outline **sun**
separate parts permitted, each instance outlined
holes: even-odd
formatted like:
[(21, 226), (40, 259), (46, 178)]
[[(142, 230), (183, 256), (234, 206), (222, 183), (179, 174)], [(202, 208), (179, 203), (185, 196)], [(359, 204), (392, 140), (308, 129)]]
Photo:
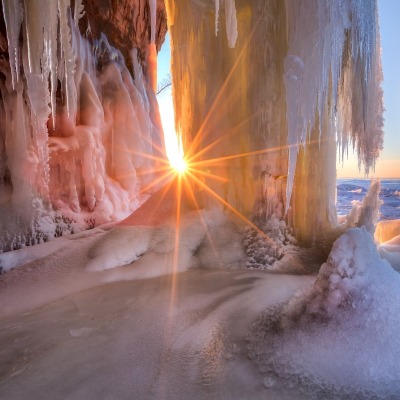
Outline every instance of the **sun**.
[(166, 151), (170, 166), (175, 174), (182, 175), (186, 173), (188, 169), (188, 163), (185, 157), (183, 147), (182, 140), (182, 136), (173, 132), (169, 134), (165, 134), (166, 143), (165, 141)]
[(176, 173), (181, 175), (185, 173), (187, 171), (188, 167), (188, 165), (184, 157), (174, 160), (170, 160), (170, 162), (171, 166)]

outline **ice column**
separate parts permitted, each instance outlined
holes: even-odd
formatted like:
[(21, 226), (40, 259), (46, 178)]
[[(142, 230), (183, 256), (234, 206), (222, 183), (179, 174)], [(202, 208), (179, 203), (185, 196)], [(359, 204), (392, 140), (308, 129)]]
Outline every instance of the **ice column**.
[(21, 25), (23, 18), (23, 8), (21, 0), (2, 0), (4, 20), (6, 25), (7, 35), (9, 54), (9, 58), (12, 80), (12, 86), (15, 90), (16, 84), (19, 80), (20, 64), (19, 47), (19, 34)]
[[(171, 37), (175, 112), (177, 128), (182, 131), (185, 148), (195, 152), (207, 148), (200, 158), (214, 158), (257, 151), (257, 156), (250, 157), (240, 156), (210, 167), (208, 171), (227, 179), (227, 183), (206, 182), (226, 200), (246, 214), (268, 219), (272, 216), (286, 219), (295, 229), (297, 236), (305, 242), (324, 241), (337, 222), (335, 207), (336, 152), (338, 141), (344, 152), (349, 145), (355, 146), (367, 172), (372, 166), (382, 146), (382, 101), (378, 19), (376, 0), (327, 0), (245, 1), (215, 0), (211, 2), (201, 2), (194, 0), (168, 0), (167, 5)], [(218, 35), (224, 24), (227, 35)]]

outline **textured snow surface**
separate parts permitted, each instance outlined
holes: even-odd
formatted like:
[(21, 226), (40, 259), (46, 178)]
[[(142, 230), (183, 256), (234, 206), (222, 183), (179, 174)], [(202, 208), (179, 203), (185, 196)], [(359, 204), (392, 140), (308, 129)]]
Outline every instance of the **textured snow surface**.
[[(337, 240), (327, 261), (322, 267), (318, 276), (294, 276), (247, 270), (241, 231), (221, 210), (193, 211), (187, 198), (182, 201), (179, 250), (176, 251), (175, 190), (166, 193), (160, 191), (122, 223), (101, 227), (32, 248), (1, 255), (0, 262), (12, 269), (0, 276), (0, 339), (2, 343), (0, 370), (0, 397), (40, 399), (44, 397), (77, 399), (140, 398), (204, 399), (265, 398), (277, 399), (364, 398), (399, 396), (400, 370), (398, 364), (400, 344), (396, 334), (400, 328), (400, 276), (378, 254), (371, 235), (365, 228), (352, 228)], [(293, 254), (285, 259), (287, 271), (306, 271), (311, 260)], [(398, 237), (391, 245), (398, 246)]]
[[(313, 281), (311, 277), (272, 276), (239, 268), (244, 264), (240, 238), (235, 231), (235, 227), (221, 211), (213, 210), (203, 214), (213, 246), (206, 243), (199, 213), (185, 212), (182, 216), (182, 247), (175, 263), (169, 221), (171, 210), (162, 203), (159, 209), (166, 219), (155, 218), (145, 210), (135, 218), (140, 225), (129, 225), (129, 219), (120, 225), (96, 229), (37, 246), (42, 249), (42, 258), (19, 256), (20, 263), (26, 263), (0, 276), (0, 336), (2, 343), (0, 370), (0, 397), (40, 399), (44, 397), (78, 399), (140, 398), (157, 399), (165, 398), (182, 399), (228, 399), (233, 397), (263, 399), (266, 393), (277, 399), (284, 393), (287, 398), (303, 398), (295, 391), (282, 389), (277, 392), (265, 389), (257, 371), (247, 357), (244, 338), (247, 327), (265, 307), (285, 300), (297, 289)], [(97, 272), (87, 270), (93, 251), (100, 258), (116, 259), (113, 266), (120, 261), (119, 254), (136, 254), (143, 249), (144, 228), (152, 235), (147, 252), (132, 264)], [(48, 248), (58, 241), (63, 242), (63, 246)], [(189, 265), (202, 267), (188, 269)], [(126, 239), (132, 243), (130, 250)], [(173, 266), (178, 265), (179, 274)]]
[(310, 288), (297, 294), (286, 304), (267, 311), (255, 322), (248, 335), (250, 357), (254, 359), (262, 373), (269, 379), (275, 379), (277, 383), (302, 387), (304, 391), (309, 393), (310, 398), (397, 398), (400, 394), (400, 369), (398, 361), (400, 356), (400, 340), (397, 333), (400, 328), (400, 275), (384, 260), (380, 258), (370, 233), (364, 228), (354, 228), (349, 230), (336, 241), (327, 262), (322, 265), (316, 281)]

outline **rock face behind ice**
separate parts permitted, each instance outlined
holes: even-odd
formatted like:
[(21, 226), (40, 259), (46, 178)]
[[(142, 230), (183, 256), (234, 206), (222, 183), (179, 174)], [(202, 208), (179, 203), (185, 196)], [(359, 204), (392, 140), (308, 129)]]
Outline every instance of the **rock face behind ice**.
[[(112, 45), (120, 50), (129, 64), (130, 54), (131, 49), (135, 48), (139, 49), (139, 56), (144, 62), (148, 45), (150, 42), (150, 15), (147, 2), (138, 0), (120, 0), (111, 2), (108, 0), (84, 0), (83, 2), (86, 12), (79, 24), (81, 32), (85, 33), (88, 21), (94, 38), (99, 38), (102, 33), (106, 35)], [(163, 0), (156, 0), (157, 6), (156, 30), (155, 35), (157, 50), (160, 49), (165, 37), (167, 30), (167, 19), (165, 5)]]

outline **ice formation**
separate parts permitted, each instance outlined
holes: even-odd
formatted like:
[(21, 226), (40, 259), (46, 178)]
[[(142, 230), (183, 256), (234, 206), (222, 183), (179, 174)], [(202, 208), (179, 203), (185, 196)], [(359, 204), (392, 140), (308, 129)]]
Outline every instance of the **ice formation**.
[(286, 207), (289, 207), (294, 178), (299, 144), (305, 147), (312, 135), (311, 131), (316, 125), (320, 142), (329, 141), (329, 136), (336, 136), (343, 156), (350, 144), (357, 148), (359, 159), (364, 165), (367, 173), (374, 165), (374, 153), (381, 151), (383, 138), (382, 125), (383, 104), (382, 99), (382, 70), (380, 62), (380, 47), (377, 10), (376, 2), (344, 1), (329, 2), (317, 0), (311, 2), (297, 1), (287, 1), (288, 47), (288, 54), (285, 59), (285, 83), (287, 103), (288, 136), (289, 152), (289, 170), (286, 200)]
[[(335, 205), (336, 181), (336, 147), (340, 146), (342, 157), (346, 156), (349, 145), (355, 147), (366, 171), (371, 170), (382, 147), (382, 80), (379, 33), (376, 1), (279, 0), (246, 2), (181, 0), (168, 0), (167, 5), (172, 51), (172, 71), (176, 124), (181, 133), (190, 157), (205, 148), (197, 158), (204, 161), (208, 171), (227, 178), (228, 182), (222, 185), (208, 179), (207, 184), (231, 204), (247, 215), (284, 219), (293, 227), (297, 238), (303, 242), (316, 243), (337, 225)], [(220, 34), (225, 26), (228, 36)]]
[[(162, 130), (155, 94), (147, 83), (137, 56), (133, 52), (134, 79), (128, 70), (121, 53), (110, 45), (104, 36), (91, 43), (79, 33), (78, 21), (84, 14), (83, 1), (75, 0), (73, 17), (70, 0), (47, 0), (43, 2), (14, 0), (3, 0), (3, 13), (6, 24), (10, 65), (2, 64), (1, 100), (0, 115), (2, 126), (0, 140), (2, 144), (1, 165), (1, 181), (12, 188), (12, 199), (6, 207), (15, 218), (2, 217), (3, 231), (1, 251), (51, 238), (57, 229), (75, 231), (122, 217), (137, 207), (143, 199), (139, 192), (152, 178), (153, 161), (149, 157), (156, 155), (163, 157)], [(154, 2), (152, 2), (151, 35), (154, 40), (155, 20)], [(153, 41), (152, 57), (156, 60), (157, 52)], [(46, 226), (52, 218), (54, 227), (49, 231)], [(68, 229), (69, 221), (74, 225), (74, 229)]]
[[(201, 163), (207, 186), (247, 217), (253, 218), (262, 227), (279, 220), (291, 227), (298, 241), (310, 244), (329, 241), (338, 223), (335, 209), (336, 147), (341, 147), (343, 157), (349, 145), (355, 147), (366, 170), (372, 168), (382, 146), (382, 107), (380, 48), (376, 0), (358, 1), (299, 0), (238, 2), (234, 0), (166, 0), (172, 47), (172, 73), (176, 125), (187, 157)], [(46, 217), (64, 219), (64, 227), (79, 220), (86, 227), (126, 215), (140, 203), (139, 188), (151, 179), (154, 166), (149, 157), (158, 152), (163, 153), (162, 130), (154, 90), (157, 84), (157, 0), (146, 2), (150, 21), (149, 42), (140, 61), (147, 68), (143, 73), (135, 49), (131, 51), (134, 80), (126, 67), (122, 54), (110, 46), (105, 35), (92, 44), (79, 33), (78, 23), (84, 12), (82, 1), (75, 1), (72, 15), (71, 0), (36, 2), (4, 0), (3, 7), (10, 53), (10, 66), (4, 69), (5, 82), (1, 83), (4, 151), (0, 168), (4, 179), (12, 182), (13, 210), (27, 210), (25, 227), (33, 224), (34, 231)], [(40, 11), (43, 4), (48, 8), (48, 16)], [(22, 45), (17, 41), (22, 28)], [(32, 216), (32, 201), (37, 205)], [(21, 226), (13, 229), (21, 234)], [(218, 179), (207, 178), (217, 174)]]
[(379, 213), (379, 209), (382, 203), (379, 197), (379, 194), (381, 189), (381, 185), (379, 180), (372, 180), (369, 190), (365, 196), (362, 201), (353, 201), (352, 209), (347, 217), (345, 222), (346, 228), (350, 228), (356, 226), (360, 227), (364, 226), (367, 230), (369, 232), (374, 235), (376, 226), (378, 222)]
[(254, 359), (265, 378), (274, 381), (278, 387), (283, 379), (286, 385), (299, 386), (310, 391), (309, 398), (396, 398), (400, 392), (399, 380), (400, 372), (398, 361), (400, 344), (396, 333), (400, 327), (399, 304), (400, 275), (384, 260), (380, 258), (371, 234), (364, 227), (350, 229), (335, 242), (327, 262), (322, 265), (316, 281), (310, 288), (300, 292), (280, 308), (270, 309), (262, 315), (249, 331), (249, 356)]

